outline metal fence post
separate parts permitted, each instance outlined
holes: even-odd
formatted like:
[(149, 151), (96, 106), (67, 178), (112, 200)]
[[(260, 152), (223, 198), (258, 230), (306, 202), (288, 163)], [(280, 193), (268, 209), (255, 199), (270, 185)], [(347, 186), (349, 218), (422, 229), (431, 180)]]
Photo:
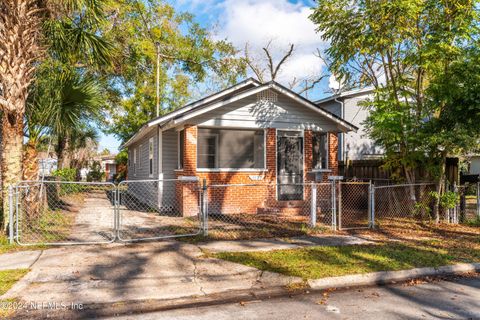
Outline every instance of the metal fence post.
[(375, 226), (375, 186), (370, 181), (369, 190), (369, 194), (370, 198), (369, 203), (370, 212), (369, 219), (369, 227), (373, 229)]
[(315, 182), (311, 182), (311, 203), (310, 222), (310, 226), (311, 228), (315, 228), (316, 227), (317, 217), (316, 218), (317, 209), (316, 211), (317, 205), (317, 186)]
[(338, 183), (338, 193), (337, 197), (338, 201), (338, 207), (336, 207), (338, 214), (338, 230), (341, 230), (342, 228), (342, 183), (340, 180)]
[(114, 203), (114, 233), (116, 240), (120, 238), (120, 212), (119, 207), (120, 203), (119, 202), (120, 196), (119, 185), (116, 185), (114, 191), (115, 200)]
[(203, 231), (203, 235), (208, 237), (208, 189), (206, 179), (203, 179), (202, 194), (201, 196), (202, 200), (202, 205)]
[(336, 182), (333, 178), (332, 180), (331, 200), (332, 204), (332, 230), (336, 231), (337, 227), (336, 206)]
[(14, 243), (14, 213), (13, 194), (13, 187), (11, 184), (8, 189), (9, 191), (9, 243), (12, 244)]

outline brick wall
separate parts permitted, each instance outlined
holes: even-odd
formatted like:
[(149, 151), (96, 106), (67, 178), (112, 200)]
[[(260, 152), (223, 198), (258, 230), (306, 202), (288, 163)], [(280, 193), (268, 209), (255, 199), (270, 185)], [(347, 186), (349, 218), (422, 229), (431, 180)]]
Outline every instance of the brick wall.
[(328, 133), (329, 149), (329, 157), (328, 166), (331, 171), (331, 175), (338, 175), (338, 138), (337, 133), (330, 132)]
[[(245, 186), (211, 187), (208, 192), (209, 210), (210, 214), (221, 213), (225, 214), (248, 213), (252, 214), (257, 213), (263, 208), (278, 207), (278, 201), (276, 201), (276, 130), (271, 128), (266, 130), (266, 171), (230, 172), (197, 172), (197, 136), (198, 132), (196, 126), (185, 126), (184, 169), (176, 172), (177, 179), (183, 176), (196, 176), (199, 180), (198, 186), (202, 184), (204, 179), (208, 185), (239, 184), (254, 184), (259, 186)], [(197, 215), (199, 204), (199, 193), (193, 190), (192, 184), (178, 181), (176, 188), (177, 198), (180, 204), (180, 209), (184, 216)], [(306, 181), (312, 168), (312, 133), (309, 129), (304, 132), (305, 168), (304, 173)], [(329, 149), (329, 167), (334, 175), (338, 173), (338, 166), (337, 153), (338, 147), (337, 134), (329, 133), (330, 144)], [(255, 180), (250, 176), (263, 176), (263, 180)], [(304, 201), (308, 201), (308, 195)]]

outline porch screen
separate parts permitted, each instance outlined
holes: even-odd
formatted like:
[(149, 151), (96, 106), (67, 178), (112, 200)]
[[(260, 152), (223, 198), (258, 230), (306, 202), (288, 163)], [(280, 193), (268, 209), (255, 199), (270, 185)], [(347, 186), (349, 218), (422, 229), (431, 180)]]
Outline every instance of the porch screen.
[(264, 169), (264, 130), (224, 129), (198, 128), (198, 133), (197, 168), (220, 169), (247, 169), (251, 168), (260, 169)]
[(313, 169), (327, 169), (328, 163), (328, 143), (327, 134), (323, 133), (315, 132), (312, 137), (313, 159)]

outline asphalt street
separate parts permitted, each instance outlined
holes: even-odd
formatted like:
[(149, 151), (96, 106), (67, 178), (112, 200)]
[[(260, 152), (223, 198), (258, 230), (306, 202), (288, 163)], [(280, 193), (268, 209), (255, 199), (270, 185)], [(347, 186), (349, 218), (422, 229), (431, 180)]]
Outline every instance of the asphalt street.
[(244, 302), (195, 308), (181, 309), (116, 317), (115, 319), (260, 319), (383, 319), (387, 320), (400, 319), (480, 319), (480, 276), (474, 277), (460, 277), (447, 280), (440, 280), (405, 283), (378, 287), (345, 289), (341, 291), (319, 292), (314, 292), (286, 297), (256, 301)]

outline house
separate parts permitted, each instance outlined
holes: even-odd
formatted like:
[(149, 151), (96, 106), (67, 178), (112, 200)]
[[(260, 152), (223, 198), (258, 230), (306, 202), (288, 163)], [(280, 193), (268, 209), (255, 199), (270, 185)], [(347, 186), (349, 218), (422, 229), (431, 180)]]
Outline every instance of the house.
[[(178, 207), (173, 208), (186, 216), (194, 214), (188, 207), (198, 206), (198, 194), (181, 186), (181, 181), (205, 181), (209, 184), (255, 184), (278, 185), (275, 195), (257, 194), (239, 196), (219, 189), (215, 192), (222, 193), (223, 202), (246, 212), (253, 213), (265, 205), (266, 197), (270, 201), (306, 201), (302, 184), (294, 188), (284, 184), (300, 184), (310, 181), (323, 179), (338, 172), (338, 147), (337, 134), (358, 130), (355, 126), (277, 83), (273, 82), (262, 84), (253, 79), (248, 79), (231, 87), (152, 120), (145, 124), (123, 147), (128, 148), (128, 173), (132, 191), (139, 200), (161, 206), (175, 197)], [(134, 184), (135, 180), (163, 180), (149, 189)], [(210, 191), (209, 200), (218, 195)]]
[(38, 153), (39, 175), (40, 179), (43, 177), (47, 177), (51, 175), (56, 169), (57, 171), (57, 158), (55, 153), (51, 151), (49, 155), (46, 151), (42, 151)]
[(100, 156), (101, 171), (105, 173), (105, 180), (109, 182), (113, 181), (117, 171), (116, 154), (107, 154), (109, 155), (104, 155)]
[(373, 97), (374, 88), (364, 88), (340, 92), (315, 102), (320, 107), (334, 114), (357, 127), (358, 131), (352, 131), (345, 133), (340, 133), (338, 138), (339, 142), (339, 161), (356, 160), (378, 159), (382, 157), (384, 153), (381, 147), (375, 145), (374, 141), (368, 137), (363, 123), (367, 119), (369, 112), (367, 108), (360, 104)]

